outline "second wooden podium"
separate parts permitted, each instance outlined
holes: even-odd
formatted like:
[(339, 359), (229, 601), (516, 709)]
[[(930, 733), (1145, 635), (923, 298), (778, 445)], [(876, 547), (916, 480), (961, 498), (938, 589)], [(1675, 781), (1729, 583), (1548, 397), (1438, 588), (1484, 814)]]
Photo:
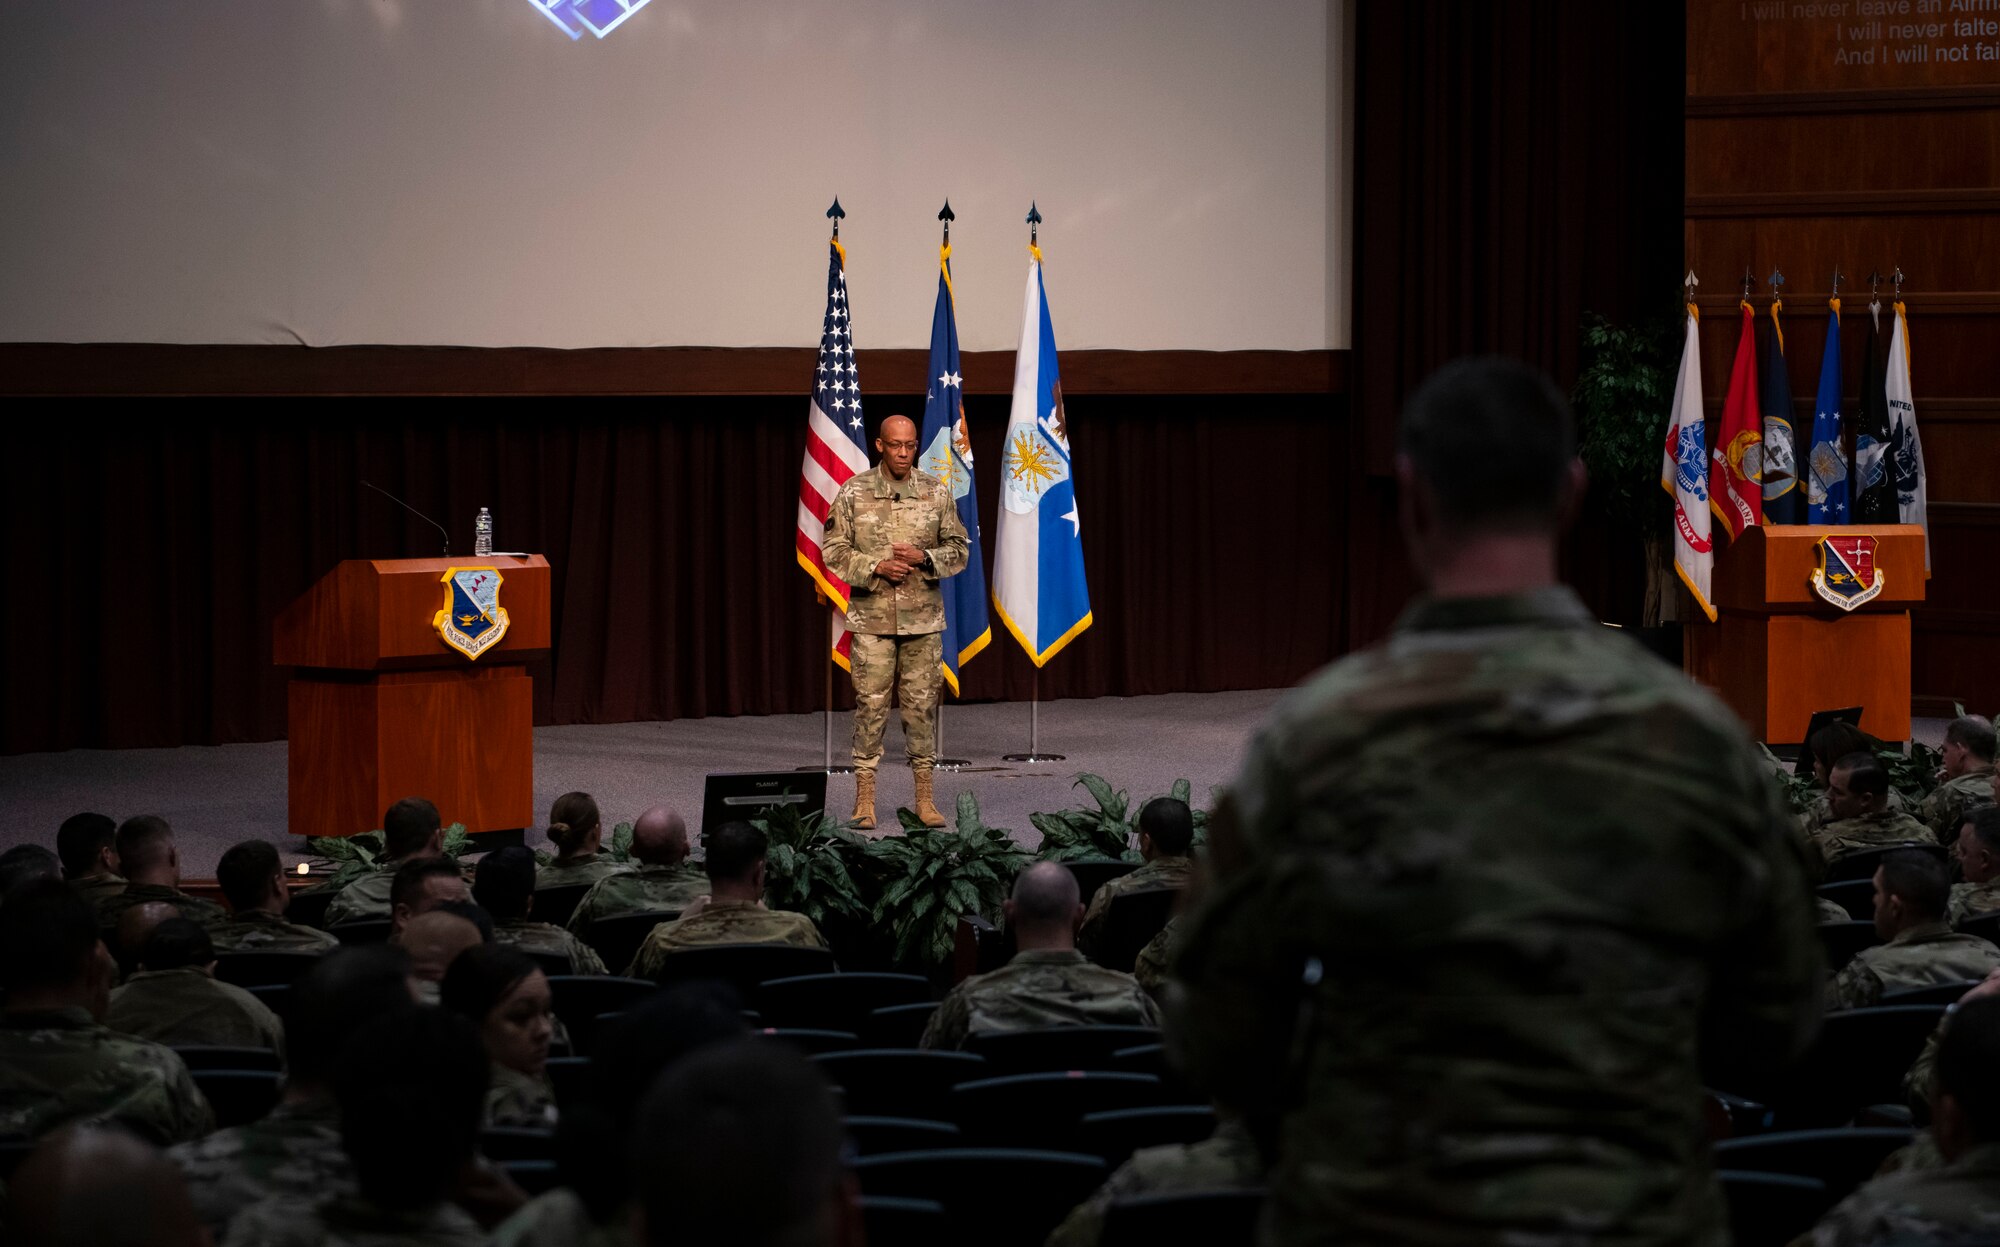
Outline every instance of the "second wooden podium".
[[(274, 662), (295, 667), (288, 691), (288, 817), (292, 834), (346, 836), (378, 828), (387, 806), (406, 796), (424, 796), (435, 802), (445, 823), (461, 822), (473, 833), (525, 827), (533, 824), (532, 682), (525, 665), (546, 657), (550, 644), (550, 572), (542, 556), (347, 561), (336, 566), (280, 614), (274, 625)], [(458, 643), (477, 658), (447, 644), (439, 629), (463, 618), (478, 635), (457, 634)], [(469, 572), (459, 585), (455, 618), (453, 573)], [(493, 639), (500, 609), (506, 613), (503, 634)], [(480, 604), (468, 607), (465, 590), (473, 585)]]

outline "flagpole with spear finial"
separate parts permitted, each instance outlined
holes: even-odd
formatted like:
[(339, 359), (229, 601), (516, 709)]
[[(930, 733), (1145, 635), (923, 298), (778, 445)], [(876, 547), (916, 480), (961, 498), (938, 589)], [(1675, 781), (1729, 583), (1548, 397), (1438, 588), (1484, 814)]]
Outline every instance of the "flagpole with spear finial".
[[(799, 772), (822, 770), (829, 774), (845, 774), (854, 771), (852, 764), (835, 764), (833, 756), (834, 724), (835, 710), (833, 668), (835, 664), (830, 652), (824, 657), (823, 684), (824, 730), (823, 749), (823, 761), (820, 767), (802, 766), (794, 769)], [(824, 215), (832, 221), (832, 241), (838, 248), (840, 224), (846, 214), (837, 197)]]
[[(935, 770), (958, 771), (970, 764), (970, 759), (948, 756), (945, 746), (944, 723), (944, 697), (940, 695), (937, 702), (934, 730), (936, 757), (934, 764)], [(950, 228), (955, 216), (947, 198), (937, 217), (942, 223), (941, 261), (948, 260), (950, 241)]]
[[(1039, 677), (1040, 665), (1036, 664), (1031, 671), (1030, 726), (1030, 739), (1027, 752), (1003, 755), (1004, 761), (1031, 763), (1063, 761), (1067, 756), (1059, 753), (1045, 753), (1040, 750), (1038, 737)], [(1038, 228), (1043, 219), (1035, 202), (1031, 200), (1031, 209), (1024, 222), (1030, 225), (1030, 248), (1038, 257)]]

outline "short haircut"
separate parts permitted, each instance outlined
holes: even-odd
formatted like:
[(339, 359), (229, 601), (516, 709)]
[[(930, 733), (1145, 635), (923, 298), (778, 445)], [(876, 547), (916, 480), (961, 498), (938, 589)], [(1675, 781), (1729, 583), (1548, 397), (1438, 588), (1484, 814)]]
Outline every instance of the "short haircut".
[(57, 850), (66, 873), (71, 879), (85, 877), (96, 868), (98, 856), (104, 848), (114, 844), (117, 826), (114, 820), (100, 813), (86, 812), (73, 815), (62, 823), (57, 833)]
[(1829, 779), (1833, 771), (1847, 772), (1847, 788), (1856, 795), (1871, 796), (1884, 796), (1888, 793), (1889, 781), (1888, 772), (1875, 755), (1855, 751), (1840, 758), (1829, 773)]
[(481, 1121), (488, 1078), (488, 1063), (475, 1025), (450, 1010), (406, 1004), (357, 1026), (336, 1063), (334, 1086), (344, 1144), (362, 1195), (383, 1208), (402, 1211), (422, 1209), (442, 1200), (473, 1153)]
[(1841, 720), (1834, 720), (1825, 724), (1809, 738), (1808, 748), (1815, 760), (1830, 773), (1837, 761), (1853, 753), (1873, 754), (1881, 746), (1881, 742), (1851, 723)]
[(401, 859), (424, 849), (442, 824), (438, 809), (430, 800), (420, 797), (410, 797), (397, 801), (385, 812), (383, 830), (386, 855), (392, 859)]
[(1575, 433), (1568, 402), (1547, 376), (1519, 361), (1496, 357), (1455, 360), (1434, 373), (1406, 401), (1398, 427), (1398, 448), (1432, 492), (1442, 522), (1449, 528), (1501, 531), (1553, 530), (1568, 498), (1570, 466), (1575, 457)]
[(392, 877), (390, 899), (392, 912), (397, 905), (413, 905), (426, 886), (426, 880), (432, 877), (454, 877), (462, 879), (462, 871), (456, 859), (446, 856), (409, 859), (403, 862)]
[(547, 837), (564, 853), (574, 852), (593, 828), (599, 826), (601, 819), (598, 806), (589, 794), (578, 791), (563, 794), (553, 803)]
[(208, 965), (216, 959), (212, 941), (206, 930), (198, 923), (183, 917), (163, 919), (154, 927), (141, 946), (139, 964), (148, 971), (161, 971)]
[(1950, 876), (1944, 861), (1936, 854), (1916, 849), (1901, 849), (1884, 854), (1880, 861), (1881, 887), (1885, 893), (1902, 899), (1907, 909), (1917, 916), (1937, 918), (1945, 914), (1949, 902)]
[(266, 899), (273, 879), (282, 874), (282, 867), (276, 847), (265, 841), (252, 839), (237, 843), (224, 852), (217, 865), (217, 879), (223, 893), (232, 909), (239, 912), (254, 908)]
[(1980, 847), (1991, 853), (2000, 855), (2000, 806), (1989, 805), (1975, 808), (1967, 813), (1961, 821), (1961, 836), (1965, 826), (1969, 825), (1973, 836)]
[(1173, 797), (1158, 797), (1148, 802), (1140, 812), (1138, 827), (1162, 853), (1174, 856), (1186, 855), (1192, 847), (1194, 832), (1192, 813), (1187, 803)]
[(495, 928), (492, 916), (474, 901), (454, 899), (440, 902), (433, 911), (460, 917), (473, 924), (478, 930), (482, 944), (492, 944), (495, 940)]
[(1011, 895), (1014, 906), (1013, 922), (1016, 927), (1040, 927), (1068, 925), (1074, 921), (1076, 907), (1080, 902), (1080, 891), (1074, 873), (1064, 866), (1051, 862), (1036, 862), (1024, 869), (1015, 881)]
[(540, 970), (539, 964), (525, 952), (507, 945), (487, 944), (468, 949), (453, 960), (442, 978), (440, 1004), (480, 1024), (518, 985)]
[(290, 1076), (294, 1081), (324, 1083), (331, 1079), (336, 1061), (349, 1036), (364, 1022), (412, 1002), (408, 980), (409, 962), (399, 947), (384, 944), (339, 948), (327, 954), (292, 986), (285, 1005), (286, 1055)]
[(0, 987), (10, 991), (28, 988), (60, 988), (74, 985), (86, 978), (100, 940), (93, 907), (62, 881), (44, 878), (31, 880), (11, 892), (0, 906)]
[(1987, 997), (1960, 1004), (1952, 1012), (1939, 1046), (1936, 1074), (1937, 1091), (1956, 1100), (1975, 1143), (2000, 1142), (2000, 999)]
[(1991, 763), (1996, 758), (1996, 730), (1994, 724), (1983, 717), (1967, 715), (1954, 719), (1947, 727), (1944, 738), (1947, 743), (1954, 743), (1967, 750), (1980, 760)]
[(527, 915), (536, 880), (536, 861), (532, 851), (522, 845), (511, 845), (487, 853), (476, 865), (472, 896), (499, 923), (514, 921)]
[(153, 867), (164, 860), (173, 840), (172, 829), (165, 819), (156, 815), (140, 815), (128, 819), (117, 829), (114, 845), (121, 862), (121, 870), (127, 875)]
[(41, 878), (63, 879), (64, 874), (61, 862), (56, 854), (43, 846), (35, 844), (21, 844), (0, 852), (0, 898), (14, 888), (32, 879)]
[(723, 824), (707, 835), (705, 870), (710, 881), (739, 881), (745, 879), (757, 862), (765, 858), (768, 848), (767, 835), (748, 822), (732, 821)]
[(843, 1184), (842, 1130), (832, 1091), (812, 1063), (786, 1045), (746, 1039), (704, 1048), (665, 1072), (647, 1096), (635, 1137), (640, 1169), (636, 1186), (645, 1211), (646, 1243), (659, 1247), (678, 1243), (727, 1242), (736, 1247), (773, 1247), (815, 1241), (809, 1232)]

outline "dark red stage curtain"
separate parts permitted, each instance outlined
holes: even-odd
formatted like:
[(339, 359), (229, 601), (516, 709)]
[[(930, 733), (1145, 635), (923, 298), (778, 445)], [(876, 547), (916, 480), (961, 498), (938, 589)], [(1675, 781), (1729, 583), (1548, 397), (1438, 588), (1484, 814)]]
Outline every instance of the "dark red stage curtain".
[[(221, 743), (283, 736), (285, 673), (269, 663), (274, 613), (341, 558), (435, 555), (437, 532), (358, 484), (366, 478), (439, 518), (468, 557), (476, 509), (493, 508), (499, 548), (544, 552), (553, 566), (554, 653), (536, 674), (538, 722), (581, 723), (812, 710), (823, 701), (824, 620), (792, 555), (804, 396), (545, 404), (384, 404), (394, 415), (355, 418), (356, 405), (288, 403), (282, 416), (200, 415), (194, 403), (158, 404), (159, 418), (90, 422), (49, 407), (32, 457), (21, 457), (5, 499), (8, 597), (0, 616), (3, 751)], [(1336, 397), (1079, 398), (1071, 402), (1094, 625), (1042, 673), (1044, 698), (1285, 686), (1331, 658), (1338, 647), (1345, 505), (1339, 489), (1346, 422)], [(965, 670), (967, 699), (1026, 698), (1032, 669), (1004, 632)], [(969, 398), (986, 532), (994, 523), (1006, 397)], [(921, 409), (920, 399), (874, 398), (870, 416)]]

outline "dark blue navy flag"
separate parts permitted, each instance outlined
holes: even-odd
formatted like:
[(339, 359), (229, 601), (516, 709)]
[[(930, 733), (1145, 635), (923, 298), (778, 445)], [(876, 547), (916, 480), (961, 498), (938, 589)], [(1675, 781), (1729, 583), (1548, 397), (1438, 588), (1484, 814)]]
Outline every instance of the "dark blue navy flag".
[(1850, 523), (1847, 463), (1842, 442), (1840, 330), (1840, 302), (1836, 296), (1829, 299), (1829, 318), (1815, 407), (1808, 466), (1808, 523), (1818, 525)]
[(984, 564), (971, 450), (962, 403), (962, 380), (950, 267), (950, 245), (946, 242), (940, 249), (940, 273), (931, 340), (927, 396), (919, 434), (918, 469), (944, 482), (950, 488), (969, 541), (969, 556), (965, 570), (940, 582), (945, 620), (942, 649), (943, 676), (955, 695), (960, 692), (959, 669), (988, 645), (991, 635), (987, 609)]

